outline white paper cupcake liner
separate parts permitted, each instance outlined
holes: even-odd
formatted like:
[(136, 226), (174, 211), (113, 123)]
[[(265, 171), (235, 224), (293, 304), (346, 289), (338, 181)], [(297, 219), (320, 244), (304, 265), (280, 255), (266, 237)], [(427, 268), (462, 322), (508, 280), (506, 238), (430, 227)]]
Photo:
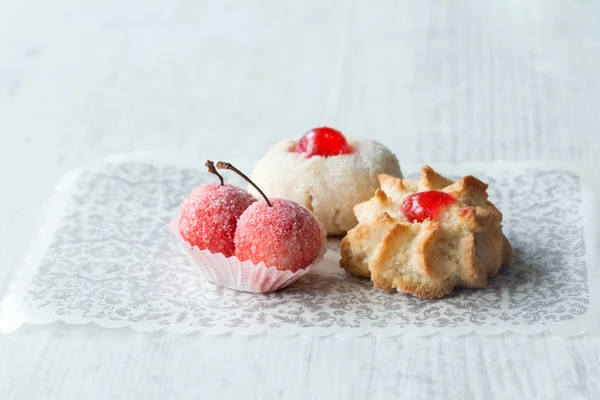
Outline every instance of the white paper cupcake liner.
[(254, 293), (268, 293), (285, 288), (306, 274), (310, 268), (318, 264), (323, 258), (327, 250), (327, 242), (324, 229), (321, 224), (322, 238), (322, 244), (318, 254), (309, 266), (294, 272), (288, 270), (282, 271), (273, 266), (267, 267), (264, 262), (256, 264), (251, 261), (240, 261), (235, 255), (227, 258), (221, 253), (212, 253), (208, 250), (201, 250), (196, 246), (192, 246), (182, 238), (179, 232), (179, 220), (175, 219), (169, 223), (168, 227), (179, 243), (182, 250), (189, 255), (198, 268), (199, 273), (207, 280), (218, 285), (235, 290)]

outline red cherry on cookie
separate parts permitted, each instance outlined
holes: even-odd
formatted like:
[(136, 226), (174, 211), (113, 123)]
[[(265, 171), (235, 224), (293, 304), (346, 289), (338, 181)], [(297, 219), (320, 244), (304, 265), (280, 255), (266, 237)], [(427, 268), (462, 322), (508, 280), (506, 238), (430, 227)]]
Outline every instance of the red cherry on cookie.
[(439, 191), (428, 191), (424, 192), (419, 192), (407, 197), (402, 204), (402, 211), (405, 217), (411, 222), (418, 222), (420, 223), (426, 220), (433, 220), (439, 215), (446, 206), (453, 204), (457, 201), (455, 199), (452, 195)]
[[(196, 246), (202, 250), (208, 250), (214, 253), (223, 253), (227, 258), (235, 254), (234, 237), (238, 219), (247, 208), (257, 200), (250, 194), (237, 186), (222, 184), (208, 184), (198, 187), (185, 199), (180, 208), (179, 217), (179, 231), (183, 239), (192, 246)], [(210, 172), (217, 173), (213, 166), (211, 171), (212, 162), (206, 162)]]
[(308, 267), (318, 254), (322, 244), (321, 229), (316, 219), (307, 209), (295, 202), (283, 199), (270, 199), (271, 206), (262, 201), (252, 204), (240, 217), (234, 239), (235, 247), (235, 254), (241, 261), (250, 260), (255, 263), (264, 262), (267, 267), (275, 266), (280, 270), (289, 270), (293, 272)]
[(294, 152), (303, 155), (307, 158), (315, 156), (320, 156), (327, 157), (345, 154), (349, 154), (353, 152), (352, 148), (348, 144), (345, 137), (340, 131), (327, 127), (320, 127), (307, 132), (300, 140)]

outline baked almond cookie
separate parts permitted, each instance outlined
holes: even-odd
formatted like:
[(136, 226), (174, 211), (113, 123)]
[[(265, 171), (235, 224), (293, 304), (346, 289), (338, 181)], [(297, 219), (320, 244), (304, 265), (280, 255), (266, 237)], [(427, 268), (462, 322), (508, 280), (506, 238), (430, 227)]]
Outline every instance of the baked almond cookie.
[[(301, 204), (310, 210), (324, 226), (329, 236), (344, 234), (358, 223), (353, 211), (354, 206), (369, 199), (379, 186), (377, 175), (384, 174), (401, 177), (401, 170), (396, 156), (385, 146), (372, 140), (348, 140), (338, 131), (331, 128), (324, 127), (314, 129), (298, 140), (285, 140), (274, 145), (255, 166), (251, 179), (270, 196), (287, 199)], [(249, 192), (259, 195), (251, 186)]]
[(496, 275), (501, 266), (511, 264), (512, 249), (502, 230), (502, 213), (488, 199), (487, 191), (488, 185), (472, 176), (467, 176), (455, 182), (440, 175), (427, 165), (421, 168), (420, 179), (400, 179), (384, 174), (378, 176), (380, 187), (371, 199), (355, 206), (354, 211), (359, 223), (354, 229), (350, 230), (341, 243), (341, 266), (348, 272), (365, 277), (370, 277), (375, 287), (385, 290), (395, 289), (423, 298), (440, 298), (451, 293), (455, 287), (486, 288), (488, 277)]

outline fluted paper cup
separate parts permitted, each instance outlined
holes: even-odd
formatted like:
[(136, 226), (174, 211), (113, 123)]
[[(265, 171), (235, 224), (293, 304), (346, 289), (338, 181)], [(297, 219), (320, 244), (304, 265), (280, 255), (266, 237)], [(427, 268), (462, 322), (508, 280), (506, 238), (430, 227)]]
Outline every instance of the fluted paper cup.
[(273, 266), (266, 266), (264, 262), (256, 264), (251, 261), (240, 261), (236, 256), (226, 257), (221, 253), (213, 253), (208, 250), (201, 250), (196, 246), (192, 246), (179, 234), (179, 221), (177, 219), (170, 222), (168, 227), (177, 240), (182, 250), (187, 253), (198, 267), (200, 274), (209, 281), (227, 288), (240, 291), (256, 293), (268, 293), (285, 288), (306, 274), (312, 266), (317, 265), (323, 258), (327, 250), (327, 242), (324, 229), (321, 224), (322, 244), (319, 253), (308, 267), (292, 272), (288, 270), (280, 270)]

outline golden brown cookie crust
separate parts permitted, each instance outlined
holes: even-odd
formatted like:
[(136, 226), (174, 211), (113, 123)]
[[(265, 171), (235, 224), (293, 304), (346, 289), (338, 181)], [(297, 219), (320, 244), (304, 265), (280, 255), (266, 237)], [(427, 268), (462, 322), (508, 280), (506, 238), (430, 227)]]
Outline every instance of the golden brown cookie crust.
[[(467, 176), (455, 182), (440, 175), (427, 165), (421, 168), (421, 179), (401, 179), (386, 175), (379, 175), (380, 187), (371, 199), (354, 207), (354, 211), (359, 223), (355, 228), (350, 230), (341, 243), (341, 266), (347, 271), (356, 275), (371, 278), (376, 288), (387, 290), (395, 289), (423, 298), (439, 298), (452, 293), (454, 287), (486, 288), (488, 277), (496, 275), (501, 266), (511, 264), (512, 249), (502, 230), (502, 214), (488, 199), (487, 191), (488, 185), (473, 176)], [(427, 220), (421, 223), (410, 223), (401, 212), (401, 206), (404, 199), (415, 192), (438, 190), (454, 195), (456, 203), (447, 207), (435, 221)]]

